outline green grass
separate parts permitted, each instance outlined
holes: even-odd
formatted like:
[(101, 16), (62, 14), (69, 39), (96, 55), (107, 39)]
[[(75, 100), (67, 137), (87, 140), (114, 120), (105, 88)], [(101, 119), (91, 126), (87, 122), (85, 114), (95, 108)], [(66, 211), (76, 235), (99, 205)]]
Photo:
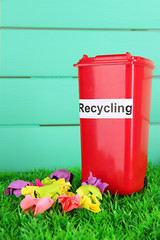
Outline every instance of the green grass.
[[(44, 213), (40, 214), (35, 218), (33, 214), (23, 213), (19, 205), (23, 197), (16, 198), (15, 196), (3, 196), (4, 189), (8, 186), (10, 182), (19, 179), (29, 181), (33, 181), (37, 178), (42, 179), (47, 176), (49, 176), (52, 171), (46, 170), (38, 170), (16, 173), (18, 172), (0, 172), (0, 179), (1, 182), (0, 187), (0, 240), (6, 240), (10, 239), (14, 240), (24, 239), (28, 240), (55, 239), (59, 240), (68, 239), (68, 240), (75, 239), (91, 240), (98, 239), (113, 239), (117, 240), (130, 239), (136, 240), (143, 239), (160, 239), (160, 193), (159, 189), (160, 179), (160, 167), (153, 167), (149, 162), (147, 174), (148, 182), (148, 187), (140, 192), (133, 194), (130, 196), (114, 196), (104, 194), (101, 206), (101, 213), (95, 213), (91, 212), (86, 209), (76, 209), (65, 214), (61, 214), (61, 204), (57, 204), (55, 209), (49, 210)], [(74, 174), (73, 184), (72, 184), (74, 192), (81, 184), (81, 174), (79, 168), (68, 169)]]

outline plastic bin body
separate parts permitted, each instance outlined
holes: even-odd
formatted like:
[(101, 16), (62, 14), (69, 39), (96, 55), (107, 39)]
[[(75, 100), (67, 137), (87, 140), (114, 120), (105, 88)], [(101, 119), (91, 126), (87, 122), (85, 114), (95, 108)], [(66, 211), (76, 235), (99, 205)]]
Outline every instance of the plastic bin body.
[[(94, 58), (88, 58), (85, 54), (82, 60), (73, 66), (78, 66), (79, 82), (79, 94), (80, 102), (84, 100), (93, 100), (94, 106), (97, 106), (99, 99), (116, 99), (116, 101), (127, 99), (132, 101), (132, 115), (129, 111), (130, 116), (123, 117), (114, 115), (108, 117), (108, 111), (102, 119), (98, 114), (98, 109), (96, 114), (96, 118), (90, 116), (91, 106), (87, 108), (85, 114), (80, 119), (81, 141), (82, 173), (82, 181), (87, 181), (90, 170), (94, 176), (100, 178), (109, 185), (105, 191), (109, 190), (111, 194), (117, 193), (121, 195), (128, 195), (141, 190), (144, 185), (144, 180), (147, 169), (147, 162), (149, 131), (150, 115), (151, 93), (153, 62), (147, 59), (137, 57), (133, 57), (128, 53), (123, 55), (98, 56)], [(106, 109), (114, 112), (115, 102), (114, 105), (108, 105)], [(97, 107), (93, 107), (94, 112)]]

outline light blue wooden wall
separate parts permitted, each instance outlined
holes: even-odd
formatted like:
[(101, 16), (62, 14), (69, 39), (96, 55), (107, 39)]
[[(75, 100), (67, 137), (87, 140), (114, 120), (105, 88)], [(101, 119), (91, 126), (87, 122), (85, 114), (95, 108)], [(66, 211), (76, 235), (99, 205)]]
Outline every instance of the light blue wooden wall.
[(33, 168), (47, 168), (80, 166), (80, 136), (78, 108), (78, 73), (76, 68), (73, 68), (73, 63), (75, 63), (85, 54), (92, 56), (104, 54), (111, 54), (126, 53), (128, 50), (133, 55), (139, 55), (153, 60), (155, 64), (156, 68), (153, 73), (150, 131), (148, 158), (155, 164), (160, 163), (160, 152), (159, 148), (160, 136), (160, 43), (160, 13), (159, 15), (160, 4), (160, 0), (138, 0), (132, 1), (124, 0), (114, 1), (99, 0), (101, 1), (89, 0), (76, 1), (70, 0), (66, 1), (62, 0), (57, 1), (49, 0), (27, 0), (1, 0), (1, 11), (0, 34), (1, 39), (0, 64), (0, 153), (1, 165), (0, 170), (8, 169), (15, 170), (23, 170)]

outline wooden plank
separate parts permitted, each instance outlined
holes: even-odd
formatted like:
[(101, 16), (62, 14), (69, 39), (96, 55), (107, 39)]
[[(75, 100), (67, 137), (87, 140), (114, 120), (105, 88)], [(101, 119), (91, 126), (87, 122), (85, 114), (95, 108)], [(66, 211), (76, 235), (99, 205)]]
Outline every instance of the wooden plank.
[(79, 100), (78, 93), (78, 79), (74, 78), (34, 78), (28, 79), (22, 78), (0, 78), (0, 87), (1, 91), (0, 102), (0, 124), (36, 124), (40, 125), (65, 124), (79, 124), (79, 111), (78, 104)]
[(139, 32), (131, 31), (85, 31), (78, 30), (74, 31), (70, 30), (5, 30), (1, 30), (1, 63), (0, 76), (77, 76), (78, 73), (77, 68), (73, 68), (73, 63), (75, 63), (81, 58), (83, 54), (88, 54), (89, 56), (93, 56), (105, 54), (112, 54), (125, 53), (129, 50), (132, 55), (139, 55), (143, 57), (149, 58), (155, 62), (156, 68), (154, 75), (159, 75), (160, 69), (160, 60), (159, 62), (160, 50), (159, 46), (160, 40), (160, 31), (137, 31)]
[(121, 0), (117, 1), (117, 0), (108, 1), (104, 0), (96, 1), (98, 0), (83, 0), (79, 1), (71, 0), (66, 1), (62, 0), (57, 1), (49, 0), (26, 0), (1, 0), (1, 15), (2, 13), (1, 22), (1, 26), (14, 27), (22, 27), (65, 28), (109, 28), (150, 29), (160, 28), (160, 16), (159, 12), (160, 6), (160, 0), (133, 0), (135, 1)]
[[(66, 167), (80, 166), (80, 161), (81, 157), (80, 150), (80, 131), (79, 127), (36, 127), (25, 126), (21, 127), (0, 127), (0, 147), (1, 145), (0, 158), (1, 160), (0, 171), (9, 170), (21, 171), (26, 169), (43, 168), (50, 169)], [(156, 142), (160, 142), (160, 125), (151, 125), (150, 128), (149, 151), (148, 158), (152, 161), (154, 165), (160, 164), (160, 155), (159, 146)]]
[(152, 93), (151, 108), (151, 113), (150, 122), (153, 123), (160, 123), (160, 78), (153, 78), (152, 85)]
[(150, 125), (149, 140), (149, 147), (148, 160), (151, 160), (153, 164), (154, 165), (158, 165), (158, 163), (160, 167), (160, 152), (159, 148), (160, 136), (160, 124), (156, 125)]
[(21, 171), (22, 170), (38, 168), (45, 168), (49, 169), (71, 167), (76, 166), (80, 166), (80, 140), (79, 135), (80, 135), (78, 127), (27, 127), (0, 127), (0, 144), (1, 148), (0, 155), (1, 162), (0, 167), (0, 171), (9, 170)]
[[(78, 78), (32, 78), (28, 79), (22, 78), (0, 78), (1, 97), (0, 104), (0, 124), (4, 125), (11, 124), (25, 124), (48, 125), (78, 124), (79, 124), (79, 109), (78, 104), (79, 100), (78, 91)], [(152, 91), (151, 110), (151, 114), (150, 123), (160, 123), (160, 110), (159, 106), (160, 98), (160, 78), (153, 78)]]

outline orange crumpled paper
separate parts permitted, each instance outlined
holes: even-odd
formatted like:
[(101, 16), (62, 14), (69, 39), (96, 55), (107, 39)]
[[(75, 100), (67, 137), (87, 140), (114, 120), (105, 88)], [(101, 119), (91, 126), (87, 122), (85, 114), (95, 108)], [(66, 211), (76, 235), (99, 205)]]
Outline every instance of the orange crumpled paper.
[(63, 212), (62, 210), (63, 214), (65, 212), (71, 211), (72, 209), (79, 208), (83, 208), (80, 205), (80, 198), (79, 194), (77, 194), (73, 196), (62, 195), (58, 197), (58, 203), (61, 203), (62, 204)]

